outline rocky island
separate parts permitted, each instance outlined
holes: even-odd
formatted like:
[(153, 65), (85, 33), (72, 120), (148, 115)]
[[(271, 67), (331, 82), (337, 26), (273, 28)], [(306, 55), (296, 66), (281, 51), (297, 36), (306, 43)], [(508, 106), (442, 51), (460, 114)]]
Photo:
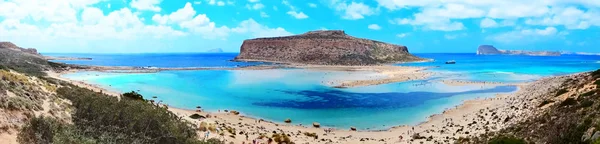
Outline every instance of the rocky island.
[(424, 59), (411, 55), (406, 46), (395, 45), (372, 40), (353, 37), (348, 35), (343, 30), (328, 30), (324, 31), (311, 31), (303, 34), (283, 37), (260, 38), (245, 40), (241, 47), (240, 54), (234, 59), (237, 61), (261, 61), (287, 63), (325, 65), (372, 65), (403, 62), (420, 61)]
[(489, 45), (483, 45), (479, 46), (477, 51), (477, 55), (520, 55), (539, 56), (560, 56), (561, 54), (560, 52), (548, 51), (534, 51), (514, 50), (499, 50), (494, 47), (495, 46)]

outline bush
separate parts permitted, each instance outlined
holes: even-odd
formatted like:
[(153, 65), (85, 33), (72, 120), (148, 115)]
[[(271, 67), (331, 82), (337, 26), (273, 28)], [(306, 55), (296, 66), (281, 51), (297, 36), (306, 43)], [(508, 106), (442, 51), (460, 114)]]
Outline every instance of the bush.
[(577, 101), (573, 98), (568, 98), (564, 100), (560, 105), (560, 106), (564, 106), (573, 105), (577, 103)]
[(57, 121), (56, 119), (44, 117), (35, 117), (30, 119), (28, 123), (23, 126), (18, 134), (17, 140), (19, 143), (36, 144), (44, 144), (53, 143), (53, 137), (63, 129), (64, 129), (64, 125)]
[(569, 91), (565, 89), (561, 89), (557, 91), (556, 96), (559, 96), (563, 94), (568, 92)]
[(318, 139), (318, 135), (315, 133), (304, 132), (304, 135), (309, 137), (313, 137), (314, 139)]
[(38, 104), (37, 104), (30, 99), (25, 98), (21, 97), (0, 97), (0, 108), (4, 108), (8, 110), (40, 110), (41, 108), (42, 107)]
[(490, 144), (526, 144), (526, 142), (522, 139), (510, 136), (497, 136), (493, 138), (487, 143)]
[(596, 91), (588, 91), (590, 92), (586, 92), (580, 95), (581, 97), (590, 96), (596, 93)]
[(593, 105), (594, 102), (586, 99), (584, 100), (580, 103), (580, 107), (583, 108), (589, 107)]
[(190, 118), (195, 119), (206, 118), (204, 116), (197, 114), (193, 114), (189, 116)]
[[(72, 104), (75, 108), (75, 112), (72, 114), (73, 124), (76, 129), (82, 136), (92, 138), (99, 143), (201, 143), (196, 138), (195, 126), (189, 122), (183, 120), (165, 108), (150, 104), (140, 100), (127, 98), (120, 101), (116, 98), (81, 88), (76, 88), (62, 87), (57, 90), (57, 94), (61, 97), (71, 100)], [(141, 98), (142, 96), (134, 92), (123, 95), (128, 95)]]
[(540, 103), (541, 104), (537, 106), (539, 107), (542, 107), (550, 103), (555, 102), (551, 100), (544, 100), (544, 101)]
[(130, 92), (124, 93), (122, 94), (123, 98), (127, 98), (133, 100), (141, 100), (143, 101), (144, 99), (142, 95), (134, 91), (132, 91)]

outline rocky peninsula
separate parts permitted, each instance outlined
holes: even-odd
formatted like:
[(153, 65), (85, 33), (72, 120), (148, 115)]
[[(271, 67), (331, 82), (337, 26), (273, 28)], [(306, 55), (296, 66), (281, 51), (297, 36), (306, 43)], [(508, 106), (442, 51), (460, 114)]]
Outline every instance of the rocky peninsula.
[(483, 45), (479, 46), (477, 51), (477, 55), (520, 55), (539, 56), (560, 56), (561, 54), (560, 52), (550, 51), (535, 51), (515, 50), (499, 50), (494, 47), (495, 46), (489, 45)]
[(395, 45), (367, 39), (358, 38), (347, 35), (344, 31), (338, 30), (328, 30), (324, 31), (311, 31), (303, 34), (283, 37), (260, 38), (245, 40), (240, 48), (240, 54), (234, 59), (238, 61), (260, 61), (286, 63), (324, 65), (373, 65), (391, 63), (420, 61), (425, 60), (410, 54), (406, 46)]

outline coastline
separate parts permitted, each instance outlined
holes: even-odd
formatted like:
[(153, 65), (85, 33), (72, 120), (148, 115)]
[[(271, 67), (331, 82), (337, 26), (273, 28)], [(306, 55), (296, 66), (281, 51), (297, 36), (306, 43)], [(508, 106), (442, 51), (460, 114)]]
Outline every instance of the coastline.
[[(408, 142), (408, 139), (415, 136), (415, 133), (419, 133), (419, 136), (427, 135), (431, 136), (431, 139), (413, 139), (413, 141), (427, 141), (431, 140), (443, 142), (449, 142), (454, 141), (459, 137), (465, 137), (484, 132), (481, 128), (472, 128), (474, 132), (452, 135), (446, 126), (450, 119), (454, 125), (460, 125), (462, 129), (471, 122), (471, 120), (479, 117), (477, 113), (484, 109), (493, 109), (497, 110), (508, 107), (507, 103), (511, 103), (515, 104), (514, 100), (524, 95), (530, 95), (542, 93), (539, 89), (534, 89), (529, 91), (525, 90), (537, 87), (546, 87), (558, 85), (554, 82), (544, 82), (548, 79), (557, 79), (557, 77), (552, 77), (548, 78), (543, 78), (535, 82), (515, 84), (510, 85), (518, 85), (519, 89), (515, 93), (497, 95), (492, 98), (479, 99), (475, 99), (464, 101), (459, 105), (455, 107), (446, 109), (443, 113), (430, 115), (426, 120), (415, 126), (397, 126), (384, 130), (371, 131), (367, 130), (352, 131), (348, 129), (337, 129), (327, 133), (325, 128), (317, 128), (273, 122), (267, 122), (251, 117), (222, 112), (197, 112), (193, 110), (183, 109), (169, 106), (169, 110), (189, 121), (193, 122), (198, 125), (201, 122), (216, 124), (224, 123), (229, 126), (238, 127), (241, 131), (252, 132), (250, 137), (257, 137), (261, 134), (267, 134), (273, 131), (281, 131), (288, 133), (296, 134), (293, 140), (298, 142), (325, 143), (331, 141), (350, 143), (376, 143), (382, 140), (392, 142), (400, 142), (400, 136), (403, 137), (402, 143)], [(76, 85), (91, 89), (95, 91), (101, 91), (114, 96), (120, 95), (120, 92), (108, 90), (97, 85), (87, 83), (83, 81), (78, 81), (60, 77), (60, 75), (76, 71), (69, 71), (60, 73), (49, 73), (49, 76), (70, 82)], [(251, 142), (240, 136), (235, 138), (227, 137), (222, 137), (215, 133), (211, 133), (208, 137), (221, 138), (237, 143), (246, 142)], [(200, 121), (189, 118), (188, 116), (196, 113), (213, 117)], [(320, 135), (318, 139), (301, 134), (300, 131)], [(508, 112), (504, 111), (503, 115), (518, 115), (526, 112)], [(501, 124), (497, 123), (494, 130), (500, 129)], [(337, 67), (337, 69), (342, 69), (349, 70), (348, 67)], [(465, 82), (454, 82), (462, 85)], [(481, 83), (467, 83), (477, 85)], [(456, 139), (448, 139), (445, 137), (451, 137)], [(432, 132), (440, 132), (439, 135)], [(455, 124), (453, 120), (458, 120)], [(453, 127), (453, 129), (458, 129), (458, 127)], [(325, 139), (325, 142), (319, 139)]]

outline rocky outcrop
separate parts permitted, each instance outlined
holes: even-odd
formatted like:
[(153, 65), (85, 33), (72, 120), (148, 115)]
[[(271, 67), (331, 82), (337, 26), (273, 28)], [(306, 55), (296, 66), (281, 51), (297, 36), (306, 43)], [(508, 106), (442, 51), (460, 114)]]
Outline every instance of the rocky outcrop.
[(534, 51), (514, 50), (499, 50), (494, 47), (495, 46), (489, 45), (483, 45), (479, 46), (477, 51), (477, 55), (521, 55), (540, 56), (560, 56), (561, 54), (561, 52), (555, 51)]
[(394, 45), (372, 40), (357, 38), (347, 35), (344, 31), (338, 30), (331, 30), (329, 31), (313, 31), (298, 35), (282, 37), (264, 38), (245, 40), (241, 47), (240, 54), (234, 59), (238, 61), (261, 61), (306, 64), (329, 65), (371, 65), (402, 62), (419, 61), (423, 59), (410, 54), (406, 46)]
[(36, 55), (40, 55), (36, 49), (34, 48), (22, 48), (10, 42), (0, 42), (0, 49), (4, 48), (5, 49), (10, 49), (20, 51), (27, 53)]

